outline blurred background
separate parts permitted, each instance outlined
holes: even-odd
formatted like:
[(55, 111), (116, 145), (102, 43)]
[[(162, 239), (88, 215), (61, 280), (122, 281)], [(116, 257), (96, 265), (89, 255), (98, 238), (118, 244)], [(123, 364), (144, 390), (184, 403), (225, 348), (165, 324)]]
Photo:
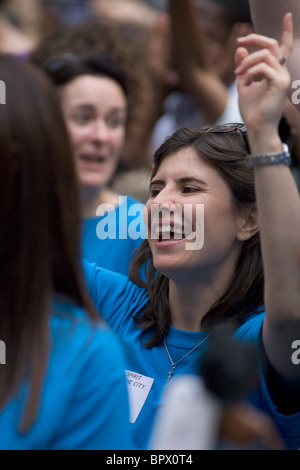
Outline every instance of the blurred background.
[[(55, 55), (69, 53), (82, 54), (100, 50), (120, 63), (127, 77), (129, 88), (129, 109), (125, 142), (118, 170), (111, 185), (119, 194), (130, 194), (144, 203), (147, 198), (153, 151), (179, 126), (203, 127), (226, 122), (240, 122), (234, 75), (234, 55), (237, 37), (251, 32), (252, 28), (248, 0), (187, 0), (180, 2), (173, 0), (0, 0), (0, 51), (14, 54), (25, 58), (33, 54), (38, 65)], [(288, 105), (281, 123), (282, 139), (288, 143), (293, 156), (293, 171), (298, 182), (299, 166), (300, 119)]]

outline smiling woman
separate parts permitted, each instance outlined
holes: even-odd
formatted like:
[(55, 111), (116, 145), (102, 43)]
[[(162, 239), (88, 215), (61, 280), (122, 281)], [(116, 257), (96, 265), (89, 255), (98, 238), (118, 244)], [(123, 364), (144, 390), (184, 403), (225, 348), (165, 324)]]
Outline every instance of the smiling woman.
[[(183, 231), (186, 206), (193, 209), (187, 215), (195, 230), (197, 205), (204, 205), (204, 245), (198, 250), (186, 250), (189, 241), (149, 239), (143, 242), (132, 266), (130, 278), (83, 262), (87, 284), (95, 305), (122, 341), (126, 355), (126, 376), (140, 378), (129, 384), (132, 428), (135, 449), (147, 448), (157, 410), (163, 403), (161, 396), (167, 381), (183, 373), (199, 377), (199, 365), (217, 326), (229, 324), (235, 336), (255, 344), (259, 358), (259, 383), (247, 399), (263, 410), (276, 424), (287, 448), (296, 449), (300, 447), (299, 370), (291, 360), (291, 345), (300, 335), (300, 276), (298, 259), (300, 234), (299, 194), (286, 159), (277, 158), (284, 153), (278, 127), (289, 84), (289, 73), (278, 59), (283, 55), (288, 59), (292, 47), (293, 29), (291, 15), (284, 17), (282, 44), (255, 34), (240, 40), (236, 54), (237, 76), (241, 112), (246, 125), (249, 144), (239, 126), (234, 125), (206, 130), (181, 128), (165, 141), (154, 155), (151, 192), (146, 208), (148, 213), (147, 226), (162, 235), (166, 228), (166, 214), (170, 229)], [(156, 205), (163, 211), (162, 219), (151, 223), (151, 208)], [(174, 207), (180, 209), (180, 219), (171, 211)], [(248, 48), (263, 51), (249, 53)]]
[[(153, 230), (157, 236), (143, 241), (131, 267), (130, 279), (85, 264), (86, 280), (95, 304), (123, 342), (127, 360), (127, 376), (139, 376), (144, 391), (129, 386), (134, 443), (136, 448), (147, 448), (157, 410), (163, 408), (162, 392), (168, 380), (183, 374), (199, 377), (199, 365), (217, 327), (228, 324), (236, 337), (255, 344), (259, 360), (259, 382), (247, 398), (271, 418), (288, 448), (295, 449), (300, 447), (299, 370), (291, 360), (291, 346), (300, 333), (299, 265), (298, 261), (300, 230), (299, 194), (287, 161), (275, 158), (284, 151), (277, 129), (290, 80), (286, 67), (278, 62), (281, 55), (288, 57), (292, 46), (292, 22), (290, 16), (286, 16), (283, 23), (284, 31), (282, 45), (255, 34), (243, 39), (236, 53), (237, 75), (241, 110), (247, 129), (247, 138), (240, 126), (232, 124), (207, 130), (180, 128), (164, 142), (154, 155), (150, 197), (146, 205), (146, 221), (149, 234)], [(204, 205), (204, 245), (198, 250), (185, 250), (187, 239), (175, 240), (175, 229), (185, 234), (183, 222), (186, 206), (193, 207), (189, 214), (193, 229), (196, 222), (196, 205)], [(157, 205), (161, 211), (153, 222), (150, 210)], [(263, 53), (249, 53), (245, 46), (265, 49)], [(162, 239), (163, 234), (168, 236), (167, 240)]]
[[(151, 194), (147, 204), (148, 210), (154, 204), (164, 207), (165, 211), (174, 204), (182, 208), (182, 218), (181, 225), (189, 226), (196, 233), (196, 227), (199, 226), (199, 217), (197, 209), (204, 206), (207, 210), (214, 225), (214, 233), (220, 234), (220, 226), (231, 225), (234, 214), (231, 201), (231, 195), (229, 189), (225, 184), (220, 175), (215, 174), (212, 167), (200, 161), (197, 151), (191, 148), (187, 148), (180, 150), (169, 156), (162, 162), (158, 169), (152, 182)], [(160, 249), (170, 245), (160, 242), (154, 244), (150, 241), (154, 265), (162, 272), (164, 271), (158, 260)], [(207, 231), (210, 235), (209, 241), (213, 242), (212, 235), (212, 223), (206, 218)], [(185, 254), (189, 249), (189, 244), (186, 239), (186, 245), (182, 246)], [(223, 235), (224, 247), (231, 246), (230, 241), (226, 242)], [(175, 253), (169, 252), (169, 255), (174, 259)], [(232, 231), (233, 241), (236, 238)], [(204, 250), (208, 249), (206, 242)], [(191, 216), (193, 219), (187, 224)], [(213, 208), (213, 212), (210, 208), (211, 204)], [(150, 227), (152, 223), (150, 219), (149, 223)], [(189, 232), (184, 235), (189, 236)], [(164, 218), (161, 223), (164, 224)], [(222, 201), (221, 205), (218, 201)], [(201, 254), (203, 257), (203, 249)]]
[[(59, 87), (64, 115), (73, 145), (75, 162), (83, 195), (94, 189), (97, 195), (96, 199), (97, 207), (101, 200), (108, 199), (113, 203), (117, 196), (106, 188), (106, 199), (103, 195), (103, 191), (111, 180), (119, 162), (120, 151), (124, 141), (127, 110), (127, 102), (125, 93), (117, 82), (108, 77), (96, 77), (92, 75), (82, 75)], [(96, 208), (86, 204), (83, 209), (83, 216), (95, 216)]]
[[(168, 328), (170, 306), (162, 287), (166, 282), (171, 290), (174, 282), (192, 285), (199, 289), (213, 281), (216, 298), (214, 303), (210, 298), (206, 304), (202, 297), (201, 305), (193, 315), (193, 321), (195, 332), (200, 325), (206, 328), (226, 317), (238, 325), (250, 308), (259, 308), (263, 302), (263, 280), (257, 218), (255, 205), (254, 171), (245, 165), (247, 147), (244, 138), (240, 132), (219, 133), (217, 127), (215, 132), (195, 129), (182, 128), (175, 132), (155, 153), (151, 183), (150, 197), (146, 205), (148, 217), (148, 233), (150, 233), (153, 221), (150, 216), (152, 205), (159, 205), (167, 216), (174, 205), (180, 208), (183, 220), (186, 208), (193, 207), (191, 225), (194, 229), (201, 220), (196, 215), (197, 205), (204, 205), (204, 225), (198, 229), (204, 231), (204, 246), (199, 250), (187, 250), (183, 239), (168, 241), (150, 239), (143, 242), (131, 270), (131, 278), (140, 285), (145, 285), (140, 277), (141, 268), (145, 263), (148, 267), (148, 289), (150, 300), (144, 316), (140, 318), (145, 329), (155, 328), (155, 333), (149, 345), (159, 344)], [(172, 326), (179, 327), (174, 321)]]
[(129, 266), (133, 251), (138, 247), (145, 235), (143, 222), (140, 227), (140, 233), (136, 238), (126, 237), (108, 237), (100, 240), (97, 235), (97, 228), (101, 223), (105, 224), (104, 214), (107, 207), (111, 207), (115, 213), (114, 217), (117, 222), (114, 233), (126, 232), (135, 215), (129, 215), (130, 209), (139, 202), (131, 196), (123, 198), (111, 189), (110, 185), (118, 167), (126, 134), (127, 113), (128, 109), (126, 79), (121, 68), (104, 54), (97, 53), (78, 55), (68, 53), (60, 56), (53, 55), (43, 62), (44, 69), (56, 86), (61, 101), (63, 113), (72, 144), (74, 161), (77, 172), (80, 190), (83, 225), (82, 244), (83, 257), (90, 262), (95, 262), (100, 266), (124, 274), (128, 274)]

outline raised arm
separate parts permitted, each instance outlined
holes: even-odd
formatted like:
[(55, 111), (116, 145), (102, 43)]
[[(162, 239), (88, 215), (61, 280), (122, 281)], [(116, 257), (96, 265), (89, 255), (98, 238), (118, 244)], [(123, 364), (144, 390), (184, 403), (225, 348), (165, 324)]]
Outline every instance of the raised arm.
[(196, 12), (191, 0), (169, 0), (169, 10), (171, 17), (171, 22), (172, 42), (174, 50), (174, 55), (183, 85), (187, 91), (192, 95), (196, 103), (203, 112), (207, 123), (214, 123), (222, 114), (226, 106), (228, 95), (226, 86), (214, 72), (207, 65), (206, 37), (197, 18)]
[[(284, 164), (254, 166), (258, 213), (265, 280), (265, 293), (266, 315), (263, 330), (263, 339), (265, 350), (272, 365), (281, 376), (288, 379), (300, 378), (300, 367), (292, 363), (292, 343), (300, 338), (300, 264), (299, 260), (300, 238), (300, 202), (299, 193), (289, 167)], [(288, 59), (292, 50), (293, 38), (293, 24), (291, 15), (287, 14), (284, 18), (281, 43), (267, 37), (253, 34), (240, 39), (236, 57), (240, 110), (248, 129), (249, 142), (252, 154), (257, 155), (282, 152), (282, 145), (278, 133), (278, 127), (290, 82), (290, 77), (286, 65), (280, 63), (280, 57), (284, 56)], [(249, 54), (248, 49), (253, 46), (260, 49)]]
[(300, 81), (300, 63), (299, 59), (300, 51), (300, 4), (299, 0), (250, 0), (250, 4), (253, 23), (256, 32), (260, 34), (280, 40), (282, 28), (282, 19), (285, 14), (289, 12), (293, 13), (294, 31), (294, 47), (289, 58), (288, 67), (291, 77), (291, 84), (288, 91), (288, 95), (300, 112)]

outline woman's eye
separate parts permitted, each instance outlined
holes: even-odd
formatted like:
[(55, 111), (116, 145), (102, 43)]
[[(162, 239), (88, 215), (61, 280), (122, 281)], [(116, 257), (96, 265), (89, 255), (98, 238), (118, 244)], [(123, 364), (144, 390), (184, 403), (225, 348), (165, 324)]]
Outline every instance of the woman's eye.
[(91, 117), (83, 114), (79, 114), (74, 116), (73, 117), (73, 121), (78, 124), (80, 125), (84, 125), (88, 123), (90, 121)]
[(193, 193), (199, 191), (199, 189), (195, 187), (184, 187), (183, 190), (183, 192), (188, 193)]
[(112, 117), (107, 120), (107, 125), (112, 128), (115, 128), (126, 125), (125, 124), (125, 120), (122, 116), (122, 118), (118, 117)]
[(155, 197), (159, 194), (160, 190), (158, 189), (151, 189), (150, 192), (150, 197)]

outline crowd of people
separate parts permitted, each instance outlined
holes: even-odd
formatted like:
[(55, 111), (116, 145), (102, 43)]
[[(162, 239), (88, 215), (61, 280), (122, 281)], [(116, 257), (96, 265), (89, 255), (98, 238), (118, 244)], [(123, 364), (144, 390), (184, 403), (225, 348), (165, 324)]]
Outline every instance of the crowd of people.
[(0, 361), (0, 449), (105, 450), (300, 449), (300, 368), (293, 358), (294, 346), (300, 338), (300, 199), (299, 195), (300, 131), (299, 100), (294, 100), (298, 69), (300, 10), (295, 0), (242, 0), (169, 0), (158, 2), (142, 0), (102, 0), (65, 2), (32, 1), (34, 17), (22, 14), (17, 0), (0, 2), (0, 81), (5, 84), (5, 100), (0, 106), (0, 176), (1, 210), (0, 339), (5, 346), (5, 361)]

